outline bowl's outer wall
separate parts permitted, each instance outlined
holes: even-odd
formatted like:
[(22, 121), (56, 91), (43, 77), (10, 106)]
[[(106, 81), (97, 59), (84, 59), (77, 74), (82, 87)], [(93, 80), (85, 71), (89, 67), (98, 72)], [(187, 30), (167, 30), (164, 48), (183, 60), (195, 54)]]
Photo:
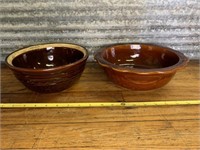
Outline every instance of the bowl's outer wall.
[(88, 59), (85, 59), (85, 60), (75, 65), (73, 65), (69, 67), (67, 67), (59, 71), (52, 71), (41, 74), (41, 72), (33, 73), (35, 74), (26, 71), (22, 72), (11, 68), (14, 74), (19, 81), (30, 90), (35, 91), (41, 93), (49, 93), (58, 92), (66, 89), (72, 86), (80, 77), (85, 67), (86, 61)]
[(172, 79), (176, 72), (172, 72), (165, 74), (148, 74), (140, 75), (133, 73), (121, 72), (105, 67), (103, 67), (106, 73), (110, 80), (114, 82), (116, 84), (129, 89), (139, 91), (151, 90), (159, 88), (165, 85)]

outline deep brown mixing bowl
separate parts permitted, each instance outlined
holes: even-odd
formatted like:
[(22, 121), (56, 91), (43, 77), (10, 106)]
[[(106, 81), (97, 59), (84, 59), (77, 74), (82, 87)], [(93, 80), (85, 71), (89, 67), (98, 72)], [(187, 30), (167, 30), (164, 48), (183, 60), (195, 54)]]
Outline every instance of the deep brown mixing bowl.
[(110, 80), (119, 85), (126, 88), (134, 90), (150, 90), (162, 87), (168, 83), (179, 69), (183, 68), (188, 62), (188, 58), (184, 56), (181, 52), (173, 50), (170, 48), (160, 46), (151, 44), (144, 44), (135, 43), (131, 44), (120, 44), (108, 46), (102, 49), (95, 54), (95, 58), (99, 64), (103, 67)]
[(75, 44), (59, 43), (54, 43), (50, 44), (44, 44), (32, 46), (25, 48), (20, 49), (14, 52), (7, 56), (6, 61), (7, 66), (11, 69), (18, 80), (31, 90), (38, 92), (45, 93), (58, 92), (66, 89), (72, 85), (77, 79), (79, 79), (84, 69), (86, 61), (88, 57), (88, 51), (83, 47)]

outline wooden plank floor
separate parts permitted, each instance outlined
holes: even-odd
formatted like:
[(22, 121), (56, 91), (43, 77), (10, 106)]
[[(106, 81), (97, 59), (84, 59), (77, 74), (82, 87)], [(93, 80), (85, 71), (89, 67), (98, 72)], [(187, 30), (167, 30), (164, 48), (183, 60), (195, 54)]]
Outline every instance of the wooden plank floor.
[[(139, 150), (156, 149), (171, 149), (175, 150), (182, 149), (200, 149), (200, 105), (189, 106), (175, 106), (153, 107), (123, 108), (41, 108), (5, 109), (1, 109), (1, 149), (60, 149), (93, 150), (101, 149), (114, 150), (139, 149)], [(49, 94), (39, 94), (28, 90), (16, 80), (11, 71), (4, 66), (1, 68), (1, 101), (5, 103), (12, 102), (94, 102), (138, 101), (182, 100), (200, 99), (200, 86), (199, 61), (191, 61), (185, 69), (178, 72), (169, 84), (162, 88), (150, 91), (142, 92), (137, 92), (122, 88), (109, 81), (100, 67), (95, 63), (88, 63), (84, 72), (80, 80), (74, 86), (69, 89), (59, 93)]]

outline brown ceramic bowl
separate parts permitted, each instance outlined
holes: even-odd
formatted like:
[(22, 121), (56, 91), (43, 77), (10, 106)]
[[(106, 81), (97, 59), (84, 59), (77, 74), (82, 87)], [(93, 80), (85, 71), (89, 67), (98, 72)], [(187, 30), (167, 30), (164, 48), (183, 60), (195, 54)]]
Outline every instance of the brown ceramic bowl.
[(64, 90), (72, 85), (81, 75), (84, 69), (86, 61), (88, 57), (88, 53), (86, 49), (80, 46), (74, 44), (58, 43), (54, 43), (52, 44), (45, 44), (27, 47), (16, 51), (7, 56), (6, 61), (5, 61), (8, 66), (13, 72), (17, 79), (22, 82), (25, 86), (31, 90), (38, 92), (45, 93), (58, 92)]
[(99, 51), (95, 54), (95, 58), (99, 64), (103, 67), (109, 78), (115, 83), (123, 87), (134, 90), (150, 90), (162, 87), (168, 83), (179, 69), (183, 68), (187, 64), (188, 60), (182, 53), (168, 48), (150, 44), (140, 44), (134, 43), (132, 44), (121, 44), (108, 46)]

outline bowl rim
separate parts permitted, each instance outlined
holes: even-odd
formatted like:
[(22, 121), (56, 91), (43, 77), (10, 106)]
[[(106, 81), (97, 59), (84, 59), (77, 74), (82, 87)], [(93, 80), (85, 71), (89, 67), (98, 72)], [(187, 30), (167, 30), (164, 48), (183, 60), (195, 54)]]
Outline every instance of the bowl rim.
[[(73, 66), (87, 59), (89, 56), (88, 50), (84, 47), (80, 45), (72, 43), (63, 43), (57, 42), (59, 43), (53, 42), (55, 43), (45, 43), (33, 45), (27, 46), (16, 50), (9, 54), (5, 59), (5, 64), (10, 68), (14, 70), (26, 72), (36, 72), (34, 73), (41, 72), (48, 72), (60, 70), (64, 69), (64, 68)], [(40, 68), (38, 69), (26, 68), (14, 66), (12, 63), (13, 59), (22, 54), (29, 51), (33, 51), (39, 49), (49, 47), (66, 47), (69, 46), (73, 46), (70, 48), (73, 48), (77, 50), (82, 52), (84, 54), (82, 58), (72, 63), (55, 67), (49, 68)], [(17, 53), (20, 53), (17, 55), (13, 55)], [(79, 48), (81, 49), (76, 49)], [(26, 52), (21, 52), (24, 51)]]
[[(99, 49), (94, 55), (95, 60), (102, 66), (120, 72), (130, 72), (138, 74), (161, 74), (169, 72), (169, 73), (174, 72), (177, 70), (181, 69), (185, 67), (189, 61), (189, 59), (182, 53), (178, 51), (168, 47), (162, 46), (157, 44), (147, 43), (116, 43), (118, 44), (113, 44), (105, 46)], [(150, 69), (138, 68), (127, 68), (117, 65), (114, 64), (108, 61), (103, 58), (103, 54), (105, 50), (111, 47), (117, 46), (121, 46), (119, 45), (140, 45), (155, 46), (157, 47), (166, 49), (166, 50), (171, 52), (175, 54), (176, 54), (179, 59), (179, 61), (175, 64), (167, 67), (159, 68)]]

